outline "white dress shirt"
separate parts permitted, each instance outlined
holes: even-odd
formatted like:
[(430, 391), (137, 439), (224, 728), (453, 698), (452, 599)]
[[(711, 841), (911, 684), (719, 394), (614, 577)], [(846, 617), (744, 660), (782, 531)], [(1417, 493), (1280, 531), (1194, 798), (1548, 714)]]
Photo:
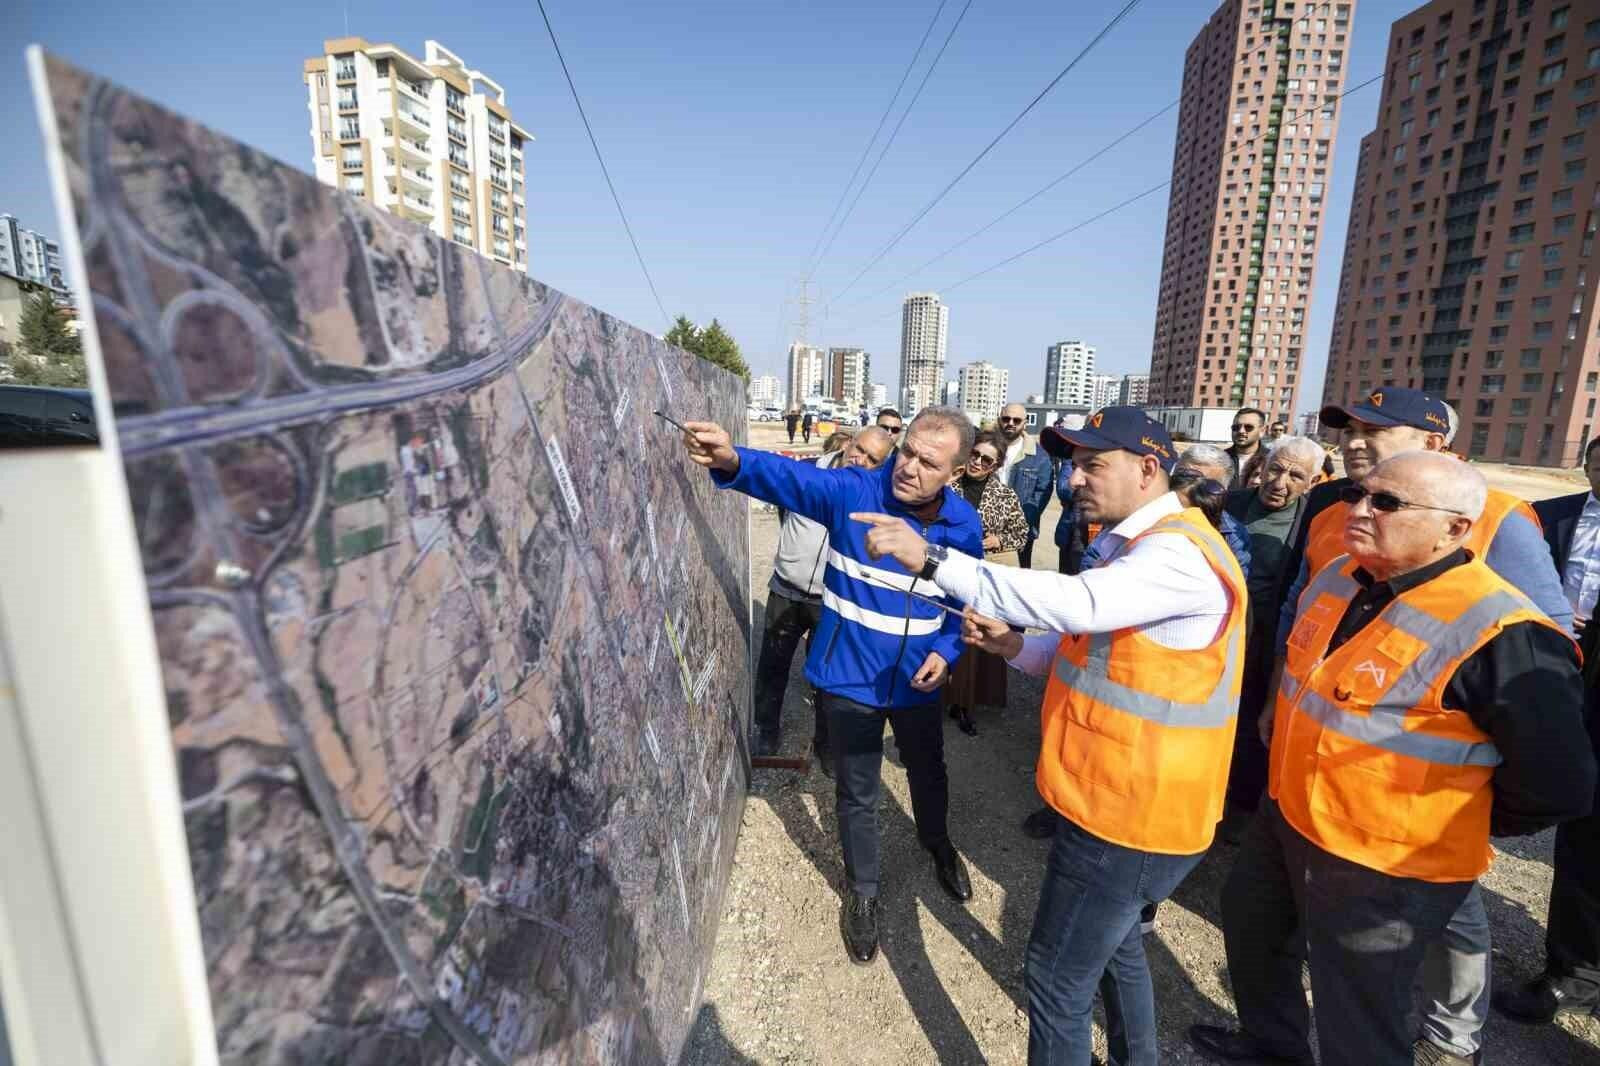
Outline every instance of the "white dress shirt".
[(1024, 647), (1010, 664), (1030, 674), (1042, 675), (1049, 669), (1062, 633), (1081, 634), (1134, 629), (1160, 645), (1178, 650), (1190, 650), (1210, 645), (1226, 622), (1231, 605), (1231, 593), (1193, 541), (1178, 533), (1152, 535), (1125, 550), (1127, 544), (1161, 519), (1185, 509), (1175, 494), (1169, 492), (1143, 506), (1100, 537), (1107, 562), (1078, 576), (991, 565), (952, 550), (933, 578), (944, 592), (974, 607), (978, 612), (1020, 626), (1051, 631), (1024, 637)]
[(1600, 593), (1600, 500), (1591, 492), (1576, 522), (1563, 575), (1563, 588), (1572, 606), (1576, 619), (1586, 619), (1592, 616)]

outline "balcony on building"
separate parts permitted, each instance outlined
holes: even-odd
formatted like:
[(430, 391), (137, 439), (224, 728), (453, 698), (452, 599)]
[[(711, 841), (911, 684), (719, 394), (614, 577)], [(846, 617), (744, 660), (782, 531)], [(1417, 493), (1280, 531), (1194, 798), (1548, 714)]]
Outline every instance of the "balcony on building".
[(432, 161), (426, 140), (418, 140), (403, 133), (396, 131), (391, 133), (386, 132), (383, 142), (386, 151), (392, 151), (401, 157), (424, 163)]
[(393, 110), (394, 115), (399, 121), (407, 124), (413, 129), (419, 132), (424, 136), (431, 134), (431, 123), (428, 117), (417, 110), (411, 105), (396, 100)]
[(425, 222), (431, 222), (435, 214), (433, 206), (429, 200), (409, 192), (402, 192), (397, 199), (397, 206), (402, 216)]

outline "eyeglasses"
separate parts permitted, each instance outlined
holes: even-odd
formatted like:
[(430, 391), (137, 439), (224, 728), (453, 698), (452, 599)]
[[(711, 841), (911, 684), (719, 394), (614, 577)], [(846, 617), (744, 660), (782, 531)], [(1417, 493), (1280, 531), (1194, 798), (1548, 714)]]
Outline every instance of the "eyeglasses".
[(1002, 424), (1020, 424), (1024, 423), (1025, 419), (1021, 417), (1008, 417), (1002, 416), (997, 420)]
[(1416, 503), (1404, 500), (1394, 494), (1382, 491), (1370, 492), (1363, 487), (1356, 485), (1350, 485), (1342, 488), (1339, 499), (1346, 504), (1353, 506), (1365, 499), (1369, 499), (1372, 509), (1376, 512), (1391, 514), (1404, 509), (1425, 509), (1465, 516), (1465, 512), (1453, 509)]
[(1252, 424), (1245, 424), (1235, 423), (1231, 426), (1231, 430), (1235, 432), (1252, 430), (1260, 428)]
[(998, 462), (998, 459), (982, 453), (973, 453), (969, 460), (969, 465), (976, 467), (985, 467), (993, 465)]
[(879, 422), (878, 427), (893, 435), (897, 435), (902, 430), (902, 424), (887, 424)]

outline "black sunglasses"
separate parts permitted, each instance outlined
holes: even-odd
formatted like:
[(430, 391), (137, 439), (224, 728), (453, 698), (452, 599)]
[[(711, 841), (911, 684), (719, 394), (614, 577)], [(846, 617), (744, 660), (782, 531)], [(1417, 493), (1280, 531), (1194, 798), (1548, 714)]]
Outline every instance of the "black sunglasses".
[(1008, 423), (1022, 424), (1026, 419), (1019, 417), (1006, 417), (1002, 416), (997, 420), (1003, 424), (1010, 424)]
[(903, 424), (897, 424), (891, 425), (882, 423), (878, 423), (878, 427), (891, 434), (898, 434), (903, 427)]
[(1465, 516), (1465, 513), (1458, 510), (1416, 503), (1404, 500), (1394, 494), (1382, 491), (1370, 492), (1360, 485), (1348, 485), (1341, 490), (1339, 497), (1343, 503), (1353, 506), (1364, 499), (1369, 499), (1372, 509), (1377, 512), (1392, 514), (1403, 509), (1425, 509)]
[(999, 460), (982, 453), (973, 452), (968, 463), (973, 466), (987, 466), (996, 464)]

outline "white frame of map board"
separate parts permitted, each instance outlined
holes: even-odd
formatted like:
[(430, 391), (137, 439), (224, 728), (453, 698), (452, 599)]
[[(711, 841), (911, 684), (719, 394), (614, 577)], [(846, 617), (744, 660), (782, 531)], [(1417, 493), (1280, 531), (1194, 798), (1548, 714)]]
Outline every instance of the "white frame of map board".
[[(84, 305), (82, 338), (102, 440), (99, 449), (51, 449), (0, 456), (0, 811), (0, 997), (16, 1066), (74, 1066), (115, 1062), (155, 1066), (208, 1066), (218, 1059), (157, 650), (94, 317)], [(31, 46), (27, 58), (70, 277), (87, 278), (40, 48)]]

